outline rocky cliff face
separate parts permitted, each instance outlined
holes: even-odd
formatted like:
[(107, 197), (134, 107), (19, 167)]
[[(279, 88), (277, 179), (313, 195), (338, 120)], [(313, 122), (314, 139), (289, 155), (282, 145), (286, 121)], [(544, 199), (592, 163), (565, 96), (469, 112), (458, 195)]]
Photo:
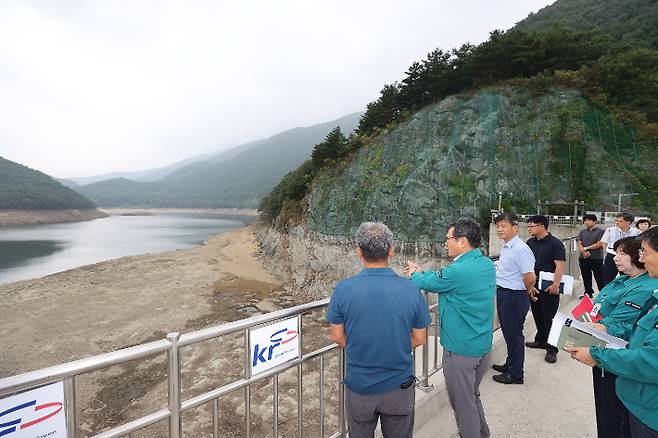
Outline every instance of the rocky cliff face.
[(533, 212), (537, 201), (584, 200), (590, 208), (616, 208), (617, 193), (639, 192), (640, 196), (632, 200), (639, 209), (650, 212), (656, 209), (658, 181), (652, 172), (657, 161), (650, 145), (638, 140), (631, 128), (575, 91), (556, 89), (536, 95), (520, 88), (505, 87), (480, 90), (474, 94), (453, 96), (422, 110), (400, 125), (389, 129), (374, 142), (358, 151), (352, 161), (322, 174), (315, 184), (309, 199), (307, 218), (309, 230), (325, 235), (348, 237), (363, 220), (379, 220), (388, 224), (398, 239), (410, 242), (439, 240), (450, 221), (462, 216), (470, 216), (488, 221), (490, 208), (496, 208), (500, 191), (507, 210)]
[[(375, 141), (359, 150), (352, 159), (322, 173), (314, 182), (313, 190), (307, 200), (306, 222), (285, 232), (266, 229), (260, 232), (261, 250), (271, 269), (287, 278), (290, 287), (315, 297), (327, 296), (337, 280), (357, 273), (360, 269), (350, 237), (361, 222), (369, 220), (382, 221), (390, 227), (397, 240), (393, 268), (400, 274), (407, 259), (425, 263), (442, 263), (442, 241), (449, 222), (468, 215), (477, 219), (486, 227), (490, 220), (490, 210), (497, 207), (500, 191), (505, 210), (532, 214), (538, 201), (585, 200), (588, 209), (615, 210), (618, 193), (639, 192), (640, 196), (632, 199), (636, 208), (648, 213), (655, 212), (658, 198), (658, 180), (654, 175), (657, 159), (653, 146), (638, 139), (631, 128), (575, 91), (555, 89), (539, 94), (512, 87), (482, 89), (474, 94), (453, 96), (422, 110), (397, 126), (389, 128)], [(572, 214), (567, 211), (552, 214)]]
[[(325, 236), (310, 230), (306, 226), (300, 225), (285, 233), (268, 227), (259, 228), (256, 233), (260, 246), (260, 255), (267, 269), (283, 279), (286, 286), (292, 292), (306, 296), (310, 299), (320, 299), (329, 296), (337, 281), (356, 274), (363, 268), (355, 255), (354, 244), (350, 239)], [(395, 248), (395, 255), (390, 266), (401, 276), (407, 260), (411, 260), (434, 270), (442, 264), (442, 253), (440, 243), (411, 245), (397, 242)]]

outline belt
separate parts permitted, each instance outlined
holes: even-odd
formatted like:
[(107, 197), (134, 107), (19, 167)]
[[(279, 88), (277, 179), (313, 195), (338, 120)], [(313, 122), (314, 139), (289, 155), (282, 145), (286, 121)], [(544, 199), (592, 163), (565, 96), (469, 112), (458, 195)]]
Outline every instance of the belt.
[(497, 284), (497, 289), (503, 289), (512, 292), (527, 292), (526, 289), (513, 289), (505, 287), (498, 285)]

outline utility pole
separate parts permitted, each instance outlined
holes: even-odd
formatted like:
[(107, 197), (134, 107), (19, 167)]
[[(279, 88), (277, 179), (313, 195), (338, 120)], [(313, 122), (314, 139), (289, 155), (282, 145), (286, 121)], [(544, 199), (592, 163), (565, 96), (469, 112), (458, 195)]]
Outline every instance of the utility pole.
[(503, 193), (499, 191), (498, 194), (498, 211), (500, 214), (501, 210), (502, 194)]
[(635, 192), (633, 193), (622, 193), (618, 194), (618, 208), (617, 213), (621, 213), (621, 204), (622, 196), (636, 196), (640, 194)]

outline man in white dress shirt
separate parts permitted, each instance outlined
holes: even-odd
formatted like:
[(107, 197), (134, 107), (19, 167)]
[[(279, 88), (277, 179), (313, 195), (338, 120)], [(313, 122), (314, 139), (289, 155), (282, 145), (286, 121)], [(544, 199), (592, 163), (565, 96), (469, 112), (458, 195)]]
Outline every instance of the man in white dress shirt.
[(613, 248), (616, 241), (622, 238), (636, 236), (640, 234), (639, 230), (631, 226), (635, 219), (633, 215), (626, 212), (617, 214), (614, 227), (607, 228), (602, 237), (600, 242), (594, 244), (584, 248), (585, 251), (600, 249), (605, 248), (606, 253), (603, 268), (603, 284), (601, 288), (613, 281), (618, 274), (617, 266), (614, 262), (614, 257), (616, 253)]

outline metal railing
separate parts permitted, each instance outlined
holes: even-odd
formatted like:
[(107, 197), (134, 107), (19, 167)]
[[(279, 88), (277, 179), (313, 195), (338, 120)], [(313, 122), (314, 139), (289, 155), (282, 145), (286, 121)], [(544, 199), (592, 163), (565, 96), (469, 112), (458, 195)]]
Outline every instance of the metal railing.
[[(297, 368), (297, 436), (303, 437), (303, 365), (315, 358), (319, 359), (320, 398), (319, 415), (320, 436), (325, 438), (325, 411), (326, 407), (325, 374), (326, 356), (335, 350), (339, 350), (338, 383), (343, 381), (345, 369), (344, 352), (335, 344), (331, 343), (304, 354), (301, 347), (304, 334), (301, 315), (326, 308), (329, 298), (185, 334), (171, 333), (164, 339), (6, 378), (0, 380), (0, 398), (29, 390), (46, 384), (63, 381), (65, 392), (65, 406), (67, 437), (72, 438), (77, 435), (76, 377), (86, 373), (164, 353), (167, 357), (167, 407), (116, 427), (91, 435), (97, 438), (111, 438), (128, 436), (132, 433), (163, 421), (168, 420), (168, 437), (179, 438), (183, 435), (182, 413), (207, 403), (212, 404), (212, 436), (219, 437), (219, 399), (233, 391), (242, 390), (245, 402), (245, 437), (251, 437), (251, 402), (250, 391), (253, 384), (272, 377), (273, 407), (272, 435), (276, 438), (279, 434), (278, 410), (279, 406), (279, 375), (288, 369)], [(244, 376), (219, 387), (185, 400), (181, 396), (181, 348), (235, 333), (244, 336)], [(255, 327), (293, 317), (297, 317), (300, 349), (297, 358), (253, 376), (250, 372), (250, 330)], [(426, 336), (426, 344), (422, 347), (419, 382), (417, 386), (426, 392), (432, 389), (427, 379), (441, 369), (438, 363), (438, 303), (426, 293), (426, 298), (433, 322)], [(333, 426), (338, 430), (329, 437), (345, 437), (346, 431), (343, 384), (338, 385), (338, 425)], [(433, 348), (433, 365), (430, 369), (430, 352)], [(429, 333), (432, 328), (436, 331), (436, 336), (430, 337)], [(414, 350), (414, 367), (419, 358)], [(320, 326), (323, 331), (327, 326)]]
[(576, 236), (572, 236), (572, 237), (561, 239), (562, 242), (565, 247), (566, 258), (565, 267), (565, 274), (573, 276), (574, 278), (578, 278), (580, 275), (580, 269), (578, 260), (580, 255), (576, 241)]

